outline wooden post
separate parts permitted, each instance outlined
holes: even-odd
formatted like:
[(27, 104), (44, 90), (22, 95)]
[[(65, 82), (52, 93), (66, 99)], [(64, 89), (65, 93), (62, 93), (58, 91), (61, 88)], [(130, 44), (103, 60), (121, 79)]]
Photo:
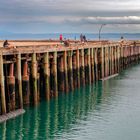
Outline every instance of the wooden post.
[(37, 62), (36, 55), (34, 52), (32, 55), (32, 82), (33, 88), (32, 86), (33, 90), (33, 96), (34, 104), (36, 105), (38, 102), (38, 96), (37, 83)]
[(109, 45), (107, 48), (107, 74), (109, 77)]
[(104, 47), (102, 47), (102, 65), (101, 63), (102, 71), (102, 78), (104, 78)]
[(8, 86), (7, 84), (8, 91), (8, 95), (10, 100), (9, 105), (8, 109), (9, 107), (9, 111), (15, 110), (15, 84), (14, 69), (14, 63), (11, 63), (9, 69), (9, 76), (7, 76), (7, 82)]
[(23, 68), (22, 84), (23, 98), (23, 103), (25, 104), (29, 104), (30, 102), (30, 90), (29, 81), (28, 68), (28, 62), (26, 61), (24, 61)]
[(45, 82), (44, 80), (45, 88), (45, 96), (47, 101), (51, 100), (50, 99), (50, 73), (49, 60), (49, 54), (47, 51), (44, 55), (44, 74)]
[(112, 75), (112, 62), (111, 49), (111, 45), (109, 48), (109, 75)]
[(118, 74), (120, 71), (120, 46), (117, 46), (117, 60), (118, 58), (117, 62), (118, 61), (117, 65), (119, 66), (117, 66), (118, 70), (117, 68), (118, 72), (117, 70)]
[(114, 55), (113, 50), (114, 52), (114, 46), (111, 47), (112, 60), (112, 76), (114, 73)]
[(72, 59), (73, 51), (69, 51), (68, 54), (68, 74), (69, 80), (70, 90), (72, 91), (74, 89), (73, 86), (73, 70)]
[(107, 46), (105, 48), (105, 77), (109, 76), (108, 75), (108, 62), (107, 64), (108, 60), (106, 59), (108, 59)]
[(79, 50), (77, 48), (76, 53), (76, 64), (77, 78), (77, 86), (79, 89), (80, 85), (80, 68), (79, 63), (80, 65), (79, 60)]
[(91, 81), (94, 82), (94, 50), (95, 49), (91, 48)]
[(98, 54), (98, 48), (96, 48), (95, 51), (95, 69), (96, 81), (98, 81), (98, 57), (97, 52)]
[(81, 57), (82, 61), (81, 68), (81, 82), (84, 87), (85, 85), (85, 69), (84, 56), (84, 49), (82, 49), (81, 52)]
[(17, 56), (17, 73), (18, 87), (19, 101), (19, 107), (22, 108), (23, 108), (23, 103), (22, 90), (22, 83), (21, 70), (21, 55), (20, 52)]
[(68, 86), (68, 77), (67, 64), (67, 53), (68, 52), (64, 51), (64, 67), (65, 81), (65, 90), (67, 93), (69, 89)]
[(59, 86), (59, 90), (63, 92), (65, 91), (65, 86), (64, 73), (64, 53), (61, 57), (60, 55), (60, 59), (58, 60), (60, 60), (59, 65), (60, 63), (59, 70), (60, 74), (58, 75), (60, 76), (59, 79), (60, 77)]
[(74, 53), (73, 58), (73, 78), (74, 88), (77, 88), (77, 70), (76, 59), (76, 55)]
[(91, 84), (91, 59), (90, 48), (88, 48), (88, 55), (87, 53), (88, 57), (87, 60), (88, 60), (87, 64), (88, 62), (88, 73), (89, 71), (88, 76), (89, 80), (89, 84)]
[(1, 95), (0, 94), (1, 98), (1, 104), (2, 110), (2, 114), (5, 114), (6, 112), (6, 106), (5, 93), (4, 81), (4, 77), (3, 66), (3, 57), (1, 53), (0, 56), (0, 87), (1, 93), (0, 91)]
[(115, 73), (117, 73), (117, 48), (118, 47), (114, 46), (114, 51), (115, 55), (114, 53), (115, 57), (114, 55), (115, 59), (114, 57), (115, 61)]
[(53, 55), (53, 68), (54, 82), (54, 96), (57, 97), (58, 95), (58, 89), (57, 76), (57, 52), (54, 52)]

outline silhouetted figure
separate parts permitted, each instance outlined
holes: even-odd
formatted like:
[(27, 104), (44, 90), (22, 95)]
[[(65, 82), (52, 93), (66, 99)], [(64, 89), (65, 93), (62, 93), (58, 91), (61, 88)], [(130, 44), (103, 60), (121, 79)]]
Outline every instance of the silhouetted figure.
[(86, 37), (87, 36), (83, 35), (83, 41), (86, 42), (87, 40), (86, 41)]
[(65, 39), (64, 42), (64, 46), (68, 47), (69, 45), (69, 41)]
[(83, 42), (83, 35), (81, 33), (80, 37), (80, 41)]
[(8, 40), (5, 40), (3, 44), (3, 47), (6, 48), (9, 46)]
[(124, 38), (125, 37), (121, 36), (121, 41), (122, 45), (124, 42)]

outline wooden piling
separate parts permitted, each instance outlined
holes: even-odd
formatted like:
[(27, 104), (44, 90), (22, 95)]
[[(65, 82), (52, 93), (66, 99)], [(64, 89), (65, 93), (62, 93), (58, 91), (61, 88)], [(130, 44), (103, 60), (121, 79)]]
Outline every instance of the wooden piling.
[(61, 57), (60, 55), (59, 61), (59, 65), (60, 63), (59, 68), (59, 90), (62, 92), (66, 91), (65, 90), (65, 84), (64, 71), (64, 53)]
[(9, 67), (9, 75), (7, 77), (7, 89), (8, 87), (7, 91), (8, 90), (9, 101), (8, 105), (9, 104), (8, 110), (11, 111), (15, 110), (15, 84), (14, 69), (14, 63), (11, 63)]
[(108, 47), (105, 47), (105, 76), (108, 77)]
[(23, 104), (27, 104), (26, 105), (30, 103), (30, 89), (29, 80), (28, 67), (28, 63), (26, 59), (23, 64), (23, 70), (22, 83), (23, 99)]
[(74, 89), (73, 84), (73, 70), (72, 59), (73, 51), (69, 51), (68, 54), (68, 75), (69, 79), (68, 77), (69, 81), (69, 89), (72, 91)]
[(76, 54), (74, 54), (73, 57), (73, 80), (74, 88), (77, 88), (77, 69), (76, 58)]
[(54, 91), (54, 96), (57, 97), (58, 95), (58, 89), (57, 76), (57, 52), (54, 52), (53, 55), (53, 70), (54, 82), (54, 86), (53, 91), (54, 89), (53, 93)]
[(21, 56), (20, 52), (17, 56), (17, 76), (18, 88), (19, 102), (19, 108), (23, 108), (23, 102), (22, 89), (22, 83), (21, 70)]
[(84, 49), (81, 49), (81, 60), (82, 58), (81, 62), (82, 60), (81, 65), (81, 82), (84, 87), (85, 85), (85, 69), (84, 56)]
[(34, 52), (32, 55), (32, 83), (33, 97), (33, 101), (36, 106), (38, 103), (38, 94), (37, 81), (37, 62), (36, 55)]
[(77, 78), (77, 86), (79, 89), (80, 85), (80, 68), (79, 63), (80, 65), (79, 58), (79, 50), (77, 48), (76, 53), (76, 64)]
[(112, 76), (114, 73), (114, 51), (113, 53), (114, 49), (114, 46), (112, 46), (111, 49), (111, 53), (112, 59), (111, 57), (112, 61), (111, 64), (112, 62)]
[(44, 55), (44, 81), (45, 87), (44, 85), (45, 89), (45, 97), (48, 102), (50, 99), (50, 73), (49, 60), (49, 54), (47, 51)]
[(3, 65), (3, 57), (1, 53), (0, 55), (0, 87), (1, 93), (0, 91), (1, 95), (0, 94), (1, 98), (1, 104), (2, 110), (2, 114), (5, 114), (6, 112), (6, 105), (5, 92), (4, 79)]
[(104, 78), (104, 47), (102, 47), (102, 59), (101, 57), (102, 61), (101, 63), (103, 64), (101, 64), (102, 74), (102, 78)]
[(88, 67), (88, 71), (89, 73), (88, 74), (89, 84), (91, 84), (91, 57), (90, 48), (88, 48), (88, 55), (87, 53), (88, 57), (87, 59)]
[(95, 72), (96, 82), (98, 79), (98, 57), (97, 52), (98, 54), (98, 48), (96, 48), (95, 51), (95, 56), (94, 54), (95, 58)]
[(95, 49), (91, 48), (91, 82), (94, 82), (94, 50)]
[(65, 83), (65, 92), (68, 92), (69, 91), (68, 82), (68, 73), (67, 68), (68, 70), (67, 65), (67, 53), (68, 52), (64, 51), (64, 56), (63, 54), (64, 58), (64, 69)]

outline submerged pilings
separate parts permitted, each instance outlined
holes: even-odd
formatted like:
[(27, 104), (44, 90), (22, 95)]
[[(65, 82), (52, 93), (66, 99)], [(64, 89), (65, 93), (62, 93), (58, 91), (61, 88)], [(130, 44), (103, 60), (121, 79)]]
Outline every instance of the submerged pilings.
[(48, 101), (52, 98), (57, 97), (61, 93), (63, 94), (85, 85), (93, 83), (99, 80), (118, 73), (129, 66), (135, 63), (138, 63), (140, 59), (140, 45), (136, 43), (121, 45), (120, 43), (94, 44), (85, 44), (87, 45), (71, 46), (67, 47), (61, 46), (52, 48), (54, 49), (49, 49), (48, 50), (49, 46), (40, 47), (36, 48), (35, 47), (29, 48), (25, 47), (23, 52), (19, 46), (16, 50), (12, 49), (8, 50), (3, 48), (0, 55), (0, 115), (4, 114), (17, 109), (22, 109), (24, 104), (28, 105), (30, 104), (37, 105), (40, 101), (44, 99)]

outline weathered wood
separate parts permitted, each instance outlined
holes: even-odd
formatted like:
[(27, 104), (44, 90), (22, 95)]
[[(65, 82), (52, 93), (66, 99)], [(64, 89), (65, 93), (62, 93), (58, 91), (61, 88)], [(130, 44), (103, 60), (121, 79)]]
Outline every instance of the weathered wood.
[(104, 47), (102, 47), (102, 59), (101, 57), (102, 61), (101, 67), (102, 71), (102, 78), (104, 78)]
[(91, 81), (94, 82), (94, 50), (95, 49), (91, 48)]
[(69, 84), (69, 89), (72, 91), (74, 89), (73, 84), (73, 70), (72, 59), (73, 51), (69, 51), (68, 54), (68, 70)]
[(80, 85), (80, 68), (79, 63), (80, 65), (79, 58), (79, 50), (76, 50), (76, 64), (77, 78), (77, 86), (79, 89)]
[(82, 49), (81, 52), (81, 60), (82, 58), (81, 62), (82, 60), (81, 65), (81, 82), (84, 87), (85, 85), (85, 69), (84, 56), (84, 49)]
[(77, 66), (76, 59), (76, 55), (74, 53), (73, 58), (73, 80), (74, 88), (77, 88)]
[(0, 87), (1, 93), (0, 91), (1, 95), (0, 94), (1, 98), (1, 104), (2, 110), (2, 114), (5, 114), (6, 112), (6, 105), (5, 92), (4, 78), (3, 65), (3, 57), (1, 53), (0, 55)]
[(91, 58), (90, 47), (88, 50), (88, 55), (87, 53), (88, 57), (87, 59), (88, 67), (88, 71), (89, 73), (88, 74), (89, 84), (91, 84)]
[(58, 83), (57, 76), (57, 52), (54, 52), (53, 55), (54, 59), (53, 57), (53, 68), (54, 82), (54, 90), (53, 93), (54, 91), (54, 96), (57, 97), (58, 95), (58, 85), (57, 81)]
[(68, 73), (67, 68), (68, 70), (67, 65), (67, 53), (68, 52), (64, 51), (64, 56), (63, 54), (64, 58), (64, 67), (65, 81), (65, 91), (68, 92), (69, 91), (68, 82)]
[(38, 104), (38, 93), (37, 80), (37, 62), (36, 55), (34, 52), (32, 55), (32, 83), (33, 97), (33, 101), (35, 105)]
[(23, 104), (29, 104), (30, 102), (30, 89), (29, 80), (28, 67), (28, 62), (26, 61), (24, 61), (23, 68), (22, 84), (23, 98)]
[(23, 108), (23, 102), (22, 89), (22, 83), (21, 70), (21, 56), (20, 52), (17, 56), (17, 73), (18, 87), (19, 101), (19, 108), (23, 109), (21, 108)]
[(51, 100), (50, 99), (50, 73), (49, 60), (49, 54), (47, 51), (44, 55), (44, 75), (45, 83), (44, 81), (45, 87), (45, 96), (47, 101)]
[(95, 56), (94, 54), (95, 58), (95, 72), (96, 82), (98, 79), (98, 54), (97, 56), (98, 49), (96, 47), (95, 52)]
[(65, 77), (64, 72), (64, 53), (59, 59), (59, 65), (60, 63), (59, 68), (59, 90), (63, 92), (65, 91), (65, 80), (64, 75)]

